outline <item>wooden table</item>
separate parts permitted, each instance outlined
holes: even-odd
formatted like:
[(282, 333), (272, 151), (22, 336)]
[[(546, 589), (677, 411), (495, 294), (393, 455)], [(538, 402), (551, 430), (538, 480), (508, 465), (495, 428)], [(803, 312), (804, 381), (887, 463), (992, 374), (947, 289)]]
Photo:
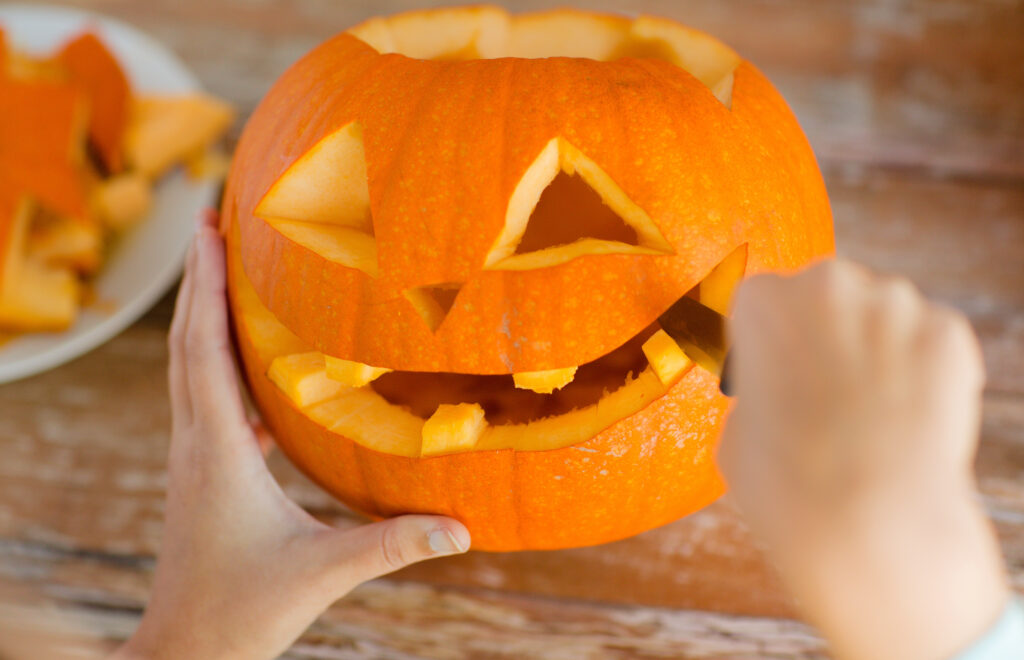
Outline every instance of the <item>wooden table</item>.
[[(633, 10), (672, 16), (720, 36), (765, 70), (791, 102), (817, 151), (832, 197), (840, 253), (879, 269), (908, 274), (929, 294), (968, 313), (982, 340), (989, 372), (983, 438), (977, 464), (985, 504), (995, 521), (1018, 589), (1024, 589), (1024, 4), (1021, 0), (842, 1), (645, 0), (628, 3)], [(364, 586), (328, 612), (285, 657), (294, 658), (652, 658), (823, 657), (823, 645), (811, 630), (791, 619), (792, 609), (735, 515), (722, 503), (678, 523), (605, 547), (560, 552), (465, 556), (424, 564)], [(27, 590), (0, 607), (0, 617), (63, 636), (70, 647), (88, 658), (131, 634), (145, 601), (161, 527), (168, 414), (164, 373), (170, 295), (135, 326), (96, 352), (44, 375), (0, 388), (0, 577)], [(329, 35), (368, 16), (432, 4), (407, 0), (102, 0), (74, 3), (121, 18), (150, 32), (180, 52), (211, 90), (249, 112), (275, 78), (296, 58)], [(319, 515), (347, 514), (277, 456), (272, 465), (291, 496)], [(502, 3), (521, 11), (560, 3), (539, 1)], [(627, 3), (590, 0), (583, 4), (608, 9), (627, 7)]]

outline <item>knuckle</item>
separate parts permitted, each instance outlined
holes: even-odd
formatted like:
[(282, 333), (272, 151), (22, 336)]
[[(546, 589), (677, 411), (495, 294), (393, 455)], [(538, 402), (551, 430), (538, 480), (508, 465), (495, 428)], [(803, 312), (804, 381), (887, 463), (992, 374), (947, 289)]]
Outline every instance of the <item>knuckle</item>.
[(884, 281), (881, 286), (881, 291), (883, 296), (886, 301), (892, 304), (905, 304), (915, 301), (918, 297), (917, 289), (913, 283), (906, 277), (899, 276), (889, 278)]
[(182, 332), (179, 326), (172, 326), (172, 327), (168, 335), (167, 344), (169, 352), (173, 355), (177, 354), (180, 352), (183, 341)]
[(951, 309), (940, 307), (936, 307), (932, 315), (932, 323), (933, 331), (942, 339), (955, 341), (964, 339), (969, 336), (971, 332), (970, 325), (966, 318), (961, 314)]
[(185, 337), (184, 344), (184, 352), (188, 362), (195, 366), (199, 366), (209, 358), (214, 355), (224, 347), (222, 342), (208, 338), (201, 332), (192, 332)]
[(400, 526), (401, 522), (395, 522), (394, 524), (390, 524), (385, 527), (380, 537), (380, 543), (379, 554), (382, 562), (385, 567), (390, 570), (396, 570), (407, 565), (407, 551), (404, 547)]
[(965, 316), (958, 312), (944, 307), (935, 307), (927, 319), (925, 332), (927, 339), (927, 344), (936, 349), (957, 354), (969, 353), (974, 354), (978, 352), (977, 344), (972, 326)]
[(822, 263), (808, 272), (807, 276), (824, 288), (829, 289), (840, 287), (846, 283), (850, 278), (850, 274), (851, 266), (845, 262), (838, 260), (829, 260)]
[(918, 318), (922, 299), (915, 286), (910, 280), (902, 277), (891, 277), (879, 282), (872, 296), (871, 306), (876, 314), (882, 317), (883, 322), (889, 324), (898, 323), (901, 319), (903, 324)]

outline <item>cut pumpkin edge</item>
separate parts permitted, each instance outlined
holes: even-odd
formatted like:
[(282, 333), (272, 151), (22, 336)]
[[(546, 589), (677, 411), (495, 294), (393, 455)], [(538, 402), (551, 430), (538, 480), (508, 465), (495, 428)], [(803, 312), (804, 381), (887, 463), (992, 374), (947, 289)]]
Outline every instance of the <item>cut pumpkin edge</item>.
[[(630, 17), (565, 9), (515, 14), (495, 5), (415, 10), (388, 17), (376, 17), (346, 31), (381, 54), (397, 53), (414, 59), (437, 60), (561, 57), (576, 57), (604, 61), (629, 57), (662, 59), (686, 71), (702, 83), (727, 108), (731, 107), (734, 72), (743, 60), (738, 53), (714, 37), (671, 20), (649, 15)], [(567, 32), (582, 37), (570, 40), (563, 38)], [(428, 30), (423, 30), (424, 23), (432, 27)]]
[[(428, 421), (388, 401), (367, 386), (347, 387), (326, 377), (326, 364), (321, 368), (314, 357), (295, 358), (291, 355), (315, 352), (291, 332), (263, 305), (245, 274), (237, 257), (231, 257), (230, 264), (234, 281), (236, 320), (240, 340), (259, 361), (259, 371), (265, 378), (273, 370), (277, 394), (315, 423), (372, 450), (409, 457), (422, 456), (423, 426)], [(560, 449), (586, 441), (613, 425), (635, 414), (665, 394), (694, 368), (691, 364), (670, 386), (666, 386), (651, 367), (628, 379), (626, 383), (594, 404), (559, 416), (536, 420), (525, 424), (489, 425), (482, 431), (470, 450), (475, 451), (495, 450), (540, 451)], [(274, 360), (295, 360), (300, 366), (296, 371), (302, 382), (289, 382), (287, 376), (281, 376), (282, 364)], [(316, 387), (327, 392), (326, 399), (317, 395)]]

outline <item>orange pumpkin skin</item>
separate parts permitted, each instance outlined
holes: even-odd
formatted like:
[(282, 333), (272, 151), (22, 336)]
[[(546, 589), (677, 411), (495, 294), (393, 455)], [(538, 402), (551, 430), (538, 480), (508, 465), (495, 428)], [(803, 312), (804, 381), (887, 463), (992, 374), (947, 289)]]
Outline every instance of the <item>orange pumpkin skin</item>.
[(89, 123), (89, 136), (104, 166), (113, 174), (122, 170), (122, 139), (127, 123), (131, 92), (127, 78), (116, 59), (99, 38), (94, 33), (84, 33), (66, 44), (56, 57), (66, 69), (72, 82), (83, 91), (90, 104)]
[[(747, 273), (793, 270), (834, 252), (831, 213), (820, 173), (806, 139), (779, 93), (750, 63), (742, 62), (735, 72), (731, 109), (720, 103), (702, 83), (672, 64), (654, 60), (508, 59), (438, 62), (382, 54), (344, 33), (313, 50), (280, 79), (251, 118), (239, 145), (225, 195), (223, 219), (232, 271), (228, 287), (236, 320), (240, 271), (277, 318), (308, 345), (331, 356), (397, 370), (494, 374), (557, 369), (597, 360), (643, 330), (737, 246), (748, 245)], [(711, 374), (694, 367), (661, 398), (582, 444), (550, 451), (473, 451), (432, 458), (408, 458), (372, 451), (313, 422), (273, 385), (250, 337), (239, 325), (238, 341), (250, 388), (282, 450), (297, 466), (333, 495), (373, 517), (421, 511), (453, 515), (471, 528), (474, 548), (488, 550), (549, 549), (597, 544), (630, 536), (696, 511), (720, 496), (724, 488), (714, 464), (714, 448), (728, 405)], [(676, 252), (660, 256), (603, 255), (530, 271), (484, 270), (485, 255), (501, 230), (512, 190), (550, 139), (562, 136), (600, 166), (657, 224)], [(362, 125), (380, 276), (344, 267), (287, 238), (254, 212), (264, 195), (289, 167), (325, 137), (355, 120)], [(411, 288), (443, 282), (465, 283), (449, 316), (436, 332), (427, 327), (402, 294)]]

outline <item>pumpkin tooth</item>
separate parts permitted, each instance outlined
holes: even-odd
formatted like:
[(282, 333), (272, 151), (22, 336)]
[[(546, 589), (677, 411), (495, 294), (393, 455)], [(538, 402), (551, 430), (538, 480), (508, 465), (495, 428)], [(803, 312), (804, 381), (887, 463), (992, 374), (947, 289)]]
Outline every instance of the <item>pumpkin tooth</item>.
[(745, 273), (748, 259), (748, 244), (744, 243), (724, 258), (700, 283), (698, 294), (698, 299), (702, 304), (725, 316), (729, 313), (733, 296)]
[(487, 426), (484, 409), (478, 404), (461, 403), (456, 405), (440, 405), (433, 415), (424, 424), (422, 431), (421, 456), (431, 456), (462, 451), (473, 450)]
[(392, 370), (387, 368), (375, 367), (361, 363), (328, 356), (324, 356), (327, 377), (348, 387), (362, 387)]
[(298, 354), (286, 355), (275, 358), (268, 369), (267, 376), (293, 402), (301, 409), (337, 396), (345, 388), (342, 383), (329, 379), (325, 370), (324, 356), (317, 351)]
[(675, 382), (686, 371), (692, 366), (693, 362), (685, 353), (675, 340), (670, 337), (664, 330), (659, 330), (643, 344), (642, 349), (649, 361), (653, 370), (663, 385), (668, 386)]
[(572, 382), (579, 367), (574, 366), (566, 368), (542, 371), (517, 373), (513, 375), (515, 387), (521, 389), (526, 389), (543, 394), (549, 394), (556, 390), (560, 389)]

